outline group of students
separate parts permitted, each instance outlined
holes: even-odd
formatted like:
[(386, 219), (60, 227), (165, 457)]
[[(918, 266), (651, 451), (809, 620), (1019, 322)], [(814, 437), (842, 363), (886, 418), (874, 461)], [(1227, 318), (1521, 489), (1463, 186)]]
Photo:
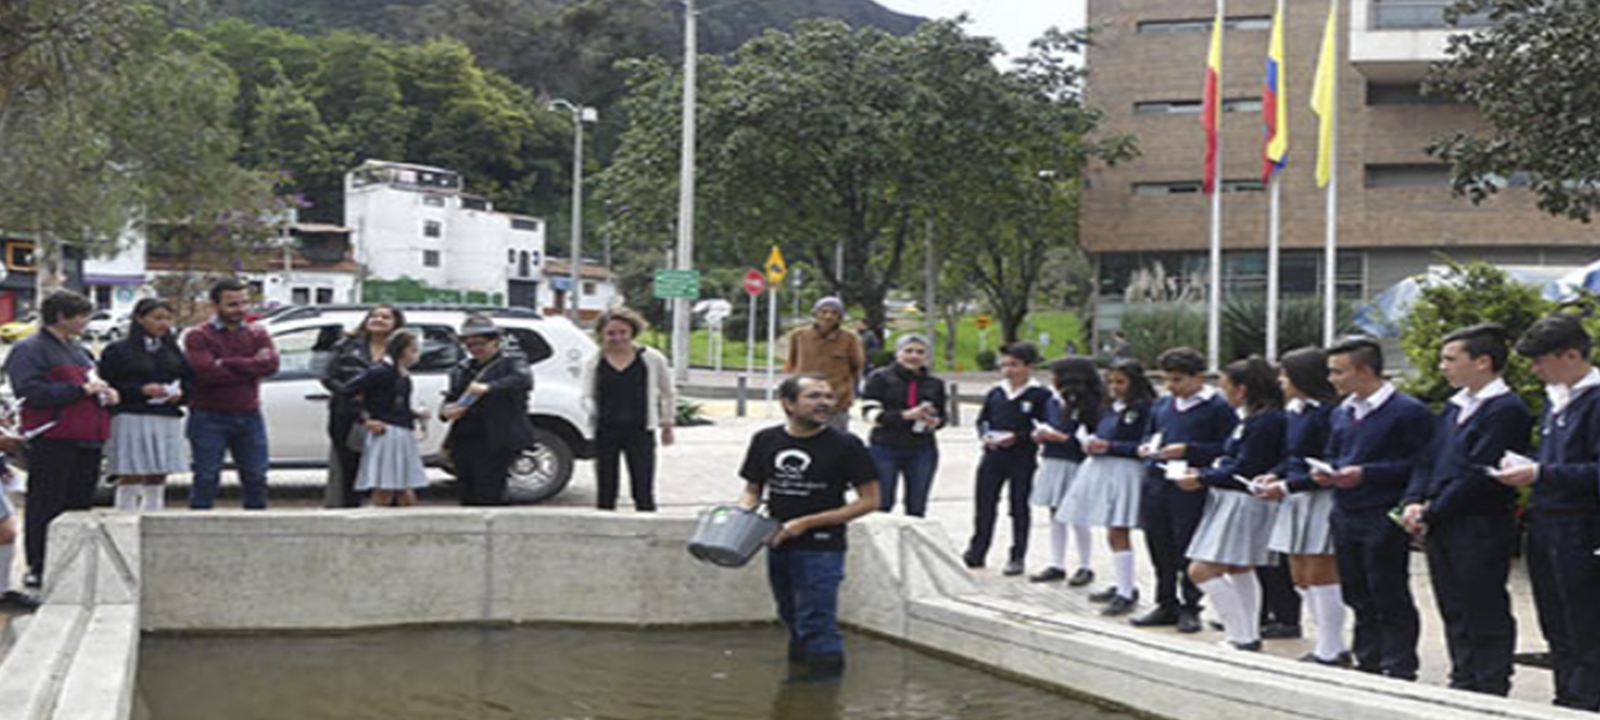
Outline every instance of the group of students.
[[(1136, 626), (1176, 626), (1181, 633), (1200, 632), (1202, 599), (1208, 599), (1231, 648), (1261, 650), (1263, 617), (1277, 620), (1280, 631), (1266, 637), (1298, 637), (1300, 599), (1316, 626), (1315, 644), (1302, 660), (1409, 680), (1417, 678), (1420, 618), (1408, 582), (1412, 545), (1423, 545), (1448, 646), (1451, 687), (1499, 695), (1510, 692), (1516, 629), (1506, 585), (1519, 544), (1519, 513), (1528, 528), (1522, 551), (1532, 583), (1540, 627), (1549, 645), (1557, 705), (1600, 711), (1600, 474), (1600, 373), (1590, 363), (1591, 339), (1576, 316), (1560, 314), (1536, 322), (1513, 346), (1547, 385), (1543, 416), (1536, 424), (1527, 404), (1502, 378), (1513, 345), (1500, 325), (1477, 325), (1448, 334), (1439, 351), (1439, 369), (1456, 392), (1437, 413), (1386, 380), (1380, 344), (1362, 337), (1287, 353), (1276, 366), (1256, 356), (1222, 367), (1215, 388), (1207, 384), (1205, 358), (1190, 348), (1169, 349), (1157, 359), (1167, 392), (1159, 397), (1136, 359), (1117, 359), (1103, 375), (1089, 358), (1069, 357), (1049, 363), (1050, 389), (1032, 379), (1039, 352), (1027, 342), (1005, 347), (1000, 362), (1001, 381), (985, 398), (977, 425), (985, 450), (977, 471), (974, 530), (963, 559), (973, 569), (985, 565), (1002, 489), (1008, 486), (1013, 538), (1004, 575), (1022, 575), (1032, 506), (1047, 507), (1051, 524), (1050, 566), (1030, 580), (1088, 586), (1091, 528), (1105, 528), (1112, 554), (1113, 584), (1088, 596), (1109, 616), (1127, 615), (1139, 601), (1130, 531), (1140, 528), (1156, 578), (1155, 607), (1131, 621)], [(1069, 537), (1077, 541), (1077, 567), (1070, 575), (1064, 556)], [(1352, 644), (1343, 641), (1346, 606), (1355, 614)]]

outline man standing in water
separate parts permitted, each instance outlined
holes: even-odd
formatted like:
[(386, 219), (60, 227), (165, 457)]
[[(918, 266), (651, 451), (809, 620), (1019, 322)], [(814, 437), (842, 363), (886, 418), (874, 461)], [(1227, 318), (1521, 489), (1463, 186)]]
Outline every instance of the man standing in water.
[[(834, 391), (825, 379), (817, 376), (797, 376), (786, 379), (778, 390), (788, 423), (762, 430), (753, 437), (739, 474), (747, 481), (741, 504), (750, 510), (760, 506), (764, 492), (771, 516), (783, 524), (768, 555), (769, 580), (781, 621), (789, 633), (789, 657), (796, 677), (816, 681), (840, 676), (844, 666), (844, 646), (837, 619), (839, 589), (844, 575), (847, 522), (877, 510), (882, 502), (872, 460), (860, 438), (829, 426), (834, 406)], [(855, 488), (855, 499), (846, 503), (846, 487)]]

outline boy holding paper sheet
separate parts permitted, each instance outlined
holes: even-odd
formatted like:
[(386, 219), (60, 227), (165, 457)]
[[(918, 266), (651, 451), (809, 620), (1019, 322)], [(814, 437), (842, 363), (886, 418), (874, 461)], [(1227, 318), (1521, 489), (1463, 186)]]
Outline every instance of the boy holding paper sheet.
[(963, 557), (968, 568), (983, 568), (992, 539), (1001, 489), (1009, 485), (1008, 505), (1013, 534), (1009, 557), (1003, 571), (1006, 576), (1022, 575), (1028, 543), (1031, 487), (1037, 461), (1037, 445), (1032, 437), (1037, 423), (1045, 423), (1047, 406), (1053, 393), (1033, 378), (1033, 369), (1040, 359), (1037, 348), (1032, 343), (1020, 342), (1002, 348), (999, 367), (1002, 378), (986, 396), (976, 424), (985, 450), (977, 468), (974, 514), (974, 531)]
[(1407, 530), (1426, 539), (1425, 547), (1435, 598), (1444, 623), (1452, 668), (1449, 685), (1454, 688), (1505, 696), (1509, 694), (1516, 629), (1506, 585), (1516, 538), (1515, 491), (1489, 475), (1507, 452), (1527, 453), (1533, 420), (1525, 403), (1501, 378), (1509, 354), (1504, 328), (1490, 324), (1462, 328), (1446, 336), (1440, 350), (1439, 369), (1451, 386), (1459, 390), (1440, 413), (1433, 435), (1433, 446), (1418, 465), (1407, 490), (1402, 519)]
[(1401, 501), (1417, 460), (1429, 447), (1433, 416), (1425, 404), (1399, 391), (1384, 379), (1382, 350), (1375, 340), (1358, 336), (1339, 343), (1328, 350), (1329, 381), (1347, 398), (1332, 415), (1328, 446), (1322, 457), (1334, 470), (1313, 469), (1311, 477), (1319, 486), (1335, 488), (1335, 506), (1330, 518), (1343, 597), (1355, 615), (1354, 654), (1359, 670), (1398, 679), (1416, 680), (1418, 668), (1417, 646), (1420, 622), (1409, 587), (1410, 538), (1388, 515)]
[(1600, 562), (1591, 554), (1600, 542), (1600, 461), (1600, 373), (1590, 364), (1591, 338), (1575, 315), (1557, 314), (1533, 324), (1517, 343), (1516, 352), (1531, 359), (1535, 374), (1545, 381), (1548, 398), (1540, 425), (1541, 441), (1536, 464), (1503, 463), (1499, 481), (1511, 487), (1532, 486), (1532, 504), (1527, 516), (1526, 558), (1542, 633), (1548, 641), (1553, 668), (1556, 706), (1600, 711)]

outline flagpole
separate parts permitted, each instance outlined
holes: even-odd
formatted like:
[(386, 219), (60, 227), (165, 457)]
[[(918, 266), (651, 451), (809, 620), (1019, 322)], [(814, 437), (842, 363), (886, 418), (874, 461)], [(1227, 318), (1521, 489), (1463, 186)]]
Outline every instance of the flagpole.
[(1281, 182), (1280, 173), (1273, 172), (1270, 182), (1269, 229), (1267, 263), (1266, 340), (1265, 351), (1266, 359), (1273, 361), (1277, 360), (1279, 349), (1279, 301), (1280, 281), (1279, 268), (1281, 204)]
[[(1221, 147), (1220, 106), (1223, 96), (1221, 66), (1219, 62), (1217, 87), (1218, 115), (1217, 141), (1218, 147), (1214, 160), (1214, 176), (1216, 184), (1212, 194), (1209, 260), (1209, 288), (1207, 327), (1208, 364), (1212, 373), (1220, 369), (1221, 333), (1220, 321), (1222, 285), (1222, 192), (1225, 184), (1222, 173), (1223, 168)], [(1217, 23), (1224, 24), (1226, 16), (1226, 0), (1217, 0)], [(1214, 28), (1219, 48), (1223, 45), (1223, 27)]]
[[(1326, 188), (1325, 253), (1324, 262), (1324, 344), (1329, 347), (1333, 344), (1337, 330), (1336, 325), (1337, 306), (1336, 267), (1337, 262), (1338, 154), (1338, 76), (1339, 56), (1336, 44), (1333, 55), (1331, 86), (1334, 100), (1331, 104), (1330, 115), (1331, 132), (1328, 141), (1328, 180)], [(1334, 0), (1332, 12), (1337, 14), (1337, 0)]]

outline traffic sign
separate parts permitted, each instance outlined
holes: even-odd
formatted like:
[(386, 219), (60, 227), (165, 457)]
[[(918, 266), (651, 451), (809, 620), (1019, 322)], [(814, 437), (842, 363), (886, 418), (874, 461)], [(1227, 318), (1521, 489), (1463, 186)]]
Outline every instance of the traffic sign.
[(742, 284), (745, 291), (752, 296), (759, 296), (765, 289), (765, 277), (761, 270), (752, 269), (745, 274)]
[(781, 283), (786, 275), (787, 267), (782, 253), (778, 246), (773, 246), (765, 265), (766, 272), (768, 281), (774, 284)]
[(979, 314), (974, 319), (974, 326), (980, 331), (988, 329), (993, 324), (993, 319), (991, 315), (987, 314)]
[(700, 275), (698, 270), (682, 270), (660, 269), (655, 272), (653, 285), (654, 297), (658, 299), (685, 299), (694, 300), (699, 298)]

